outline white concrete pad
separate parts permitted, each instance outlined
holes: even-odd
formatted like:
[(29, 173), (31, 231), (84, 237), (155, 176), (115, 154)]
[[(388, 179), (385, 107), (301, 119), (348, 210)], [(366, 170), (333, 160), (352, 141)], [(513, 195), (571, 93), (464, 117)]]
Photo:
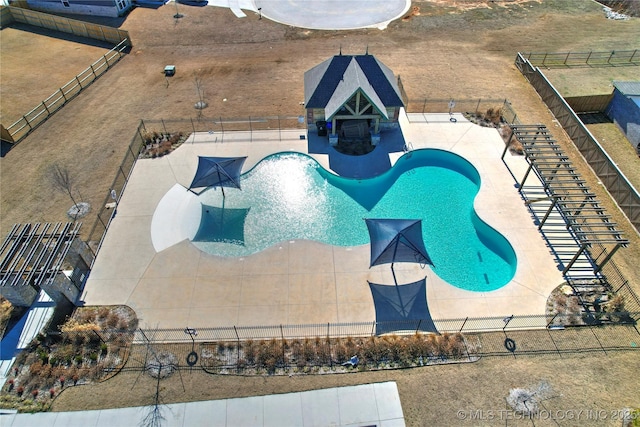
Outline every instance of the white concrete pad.
[[(389, 382), (284, 394), (212, 401), (182, 403), (161, 405), (157, 408), (162, 418), (162, 425), (169, 427), (203, 426), (210, 427), (271, 427), (357, 426), (372, 425), (398, 427), (405, 427), (403, 414), (395, 382)], [(24, 427), (41, 426), (64, 427), (74, 426), (91, 427), (103, 427), (110, 426), (132, 427), (149, 424), (150, 414), (155, 408), (151, 406), (116, 409), (67, 412), (52, 412), (29, 414), (2, 414), (2, 427)]]

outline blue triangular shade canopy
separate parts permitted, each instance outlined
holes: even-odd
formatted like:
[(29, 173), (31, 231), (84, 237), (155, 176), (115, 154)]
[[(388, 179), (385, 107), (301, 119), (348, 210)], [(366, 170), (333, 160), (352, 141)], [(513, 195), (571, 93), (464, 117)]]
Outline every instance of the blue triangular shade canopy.
[(383, 285), (369, 282), (370, 289), (373, 297), (376, 316), (376, 334), (379, 335), (390, 332), (404, 330), (419, 330), (427, 332), (438, 333), (429, 311), (426, 298), (426, 278), (415, 282), (402, 285)]
[(234, 244), (244, 246), (244, 231), (245, 221), (250, 208), (220, 208), (208, 205), (202, 204), (202, 215), (199, 229), (192, 241), (199, 242), (221, 242)]
[(207, 187), (232, 187), (240, 189), (240, 177), (243, 165), (247, 157), (212, 157), (198, 156), (198, 168), (189, 189)]
[(405, 219), (365, 219), (369, 231), (371, 252), (370, 267), (377, 265), (388, 263), (403, 262), (415, 262), (434, 265), (426, 250), (423, 239), (422, 234), (421, 220)]

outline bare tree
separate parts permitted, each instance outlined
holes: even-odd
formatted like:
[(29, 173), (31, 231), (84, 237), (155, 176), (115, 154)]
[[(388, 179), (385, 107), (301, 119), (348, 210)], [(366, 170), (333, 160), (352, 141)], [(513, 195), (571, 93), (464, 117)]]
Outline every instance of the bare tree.
[(200, 119), (202, 115), (202, 109), (206, 108), (208, 105), (204, 97), (204, 89), (201, 75), (197, 72), (194, 76), (194, 82), (198, 98), (198, 102), (196, 102), (195, 107), (198, 111), (198, 119)]
[(56, 163), (49, 167), (47, 174), (48, 179), (53, 188), (57, 191), (68, 195), (73, 203), (73, 207), (66, 213), (75, 220), (87, 214), (90, 209), (90, 204), (82, 201), (76, 201), (73, 195), (74, 191), (80, 196), (80, 200), (82, 200), (82, 196), (76, 186), (76, 181), (74, 176), (69, 172), (68, 168)]
[(75, 207), (78, 207), (78, 204), (74, 198), (72, 193), (75, 186), (75, 181), (67, 168), (56, 163), (50, 166), (48, 173), (51, 183), (54, 189), (62, 193), (67, 193), (73, 202)]

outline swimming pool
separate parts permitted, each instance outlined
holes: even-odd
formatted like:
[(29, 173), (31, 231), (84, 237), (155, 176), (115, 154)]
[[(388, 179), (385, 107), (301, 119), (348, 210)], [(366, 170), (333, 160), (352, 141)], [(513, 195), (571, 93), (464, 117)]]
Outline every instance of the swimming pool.
[(463, 158), (447, 151), (432, 149), (419, 149), (403, 155), (390, 170), (377, 177), (369, 179), (350, 179), (337, 176), (327, 171), (309, 156), (299, 153), (278, 153), (265, 158), (241, 177), (242, 190), (226, 189), (224, 199), (220, 189), (211, 188), (198, 195), (202, 210), (201, 225), (192, 241), (198, 248), (213, 255), (235, 257), (256, 253), (280, 242), (297, 239), (307, 239), (338, 246), (356, 246), (370, 243), (364, 218), (396, 218), (421, 219), (425, 246), (434, 263), (433, 271), (445, 281), (459, 288), (474, 291), (490, 291), (502, 287), (514, 276), (517, 262), (513, 248), (503, 236), (479, 218), (473, 208), (473, 201), (480, 187), (480, 176), (473, 166)]

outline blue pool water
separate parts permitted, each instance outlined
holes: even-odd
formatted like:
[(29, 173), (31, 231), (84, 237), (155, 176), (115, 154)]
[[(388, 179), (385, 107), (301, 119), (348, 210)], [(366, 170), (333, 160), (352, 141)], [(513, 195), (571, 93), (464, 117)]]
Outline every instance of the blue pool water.
[(391, 169), (378, 177), (362, 180), (339, 177), (325, 170), (311, 157), (298, 153), (280, 153), (267, 157), (241, 177), (242, 190), (226, 188), (224, 200), (220, 189), (208, 189), (199, 196), (203, 207), (201, 224), (193, 243), (202, 250), (218, 256), (243, 256), (255, 253), (283, 241), (298, 239), (313, 240), (337, 246), (355, 246), (369, 243), (369, 234), (363, 218), (394, 218), (421, 219), (425, 246), (434, 263), (433, 271), (450, 284), (470, 291), (490, 291), (502, 287), (514, 276), (517, 262), (515, 254), (509, 242), (499, 233), (480, 219), (473, 209), (473, 202), (480, 186), (480, 176), (468, 161), (450, 152), (432, 149), (414, 150), (401, 157)]

